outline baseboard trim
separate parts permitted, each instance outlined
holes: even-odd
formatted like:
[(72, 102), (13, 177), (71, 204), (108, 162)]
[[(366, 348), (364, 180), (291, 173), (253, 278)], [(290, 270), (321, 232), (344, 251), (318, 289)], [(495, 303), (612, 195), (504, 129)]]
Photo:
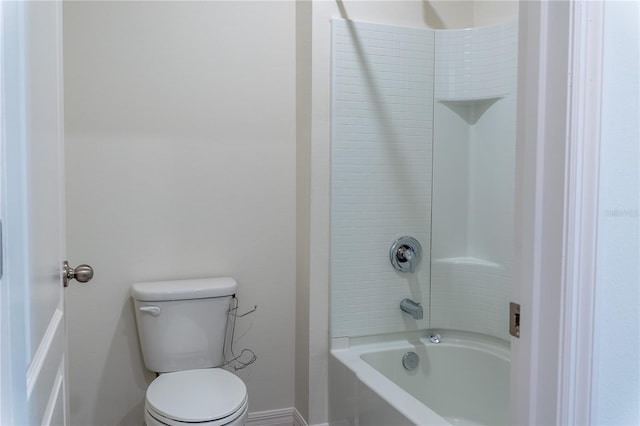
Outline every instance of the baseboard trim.
[(246, 426), (308, 426), (305, 420), (295, 407), (258, 412), (253, 412), (249, 413)]
[(294, 407), (293, 410), (293, 426), (308, 426), (307, 422), (306, 421), (302, 416), (298, 410)]

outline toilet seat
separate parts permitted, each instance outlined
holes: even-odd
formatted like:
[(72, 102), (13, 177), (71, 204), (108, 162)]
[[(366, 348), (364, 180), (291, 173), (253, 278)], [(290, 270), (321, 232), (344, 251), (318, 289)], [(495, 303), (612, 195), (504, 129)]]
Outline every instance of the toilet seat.
[(200, 426), (245, 426), (247, 419), (248, 404), (246, 401), (242, 408), (231, 416), (225, 418), (212, 421), (198, 422), (193, 423), (187, 422), (182, 422), (167, 418), (154, 411), (145, 403), (145, 424), (148, 426), (191, 426), (195, 425)]
[(231, 373), (220, 368), (189, 370), (162, 374), (152, 382), (147, 391), (145, 405), (147, 414), (163, 424), (172, 425), (180, 425), (197, 423), (202, 426), (214, 426), (230, 424), (236, 419), (246, 413), (248, 402), (246, 387), (241, 379)]

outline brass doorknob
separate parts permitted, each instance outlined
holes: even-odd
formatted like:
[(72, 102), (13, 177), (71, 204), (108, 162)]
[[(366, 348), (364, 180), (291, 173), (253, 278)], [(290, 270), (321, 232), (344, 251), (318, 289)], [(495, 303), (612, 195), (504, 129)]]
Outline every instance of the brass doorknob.
[(68, 281), (74, 279), (80, 283), (87, 283), (92, 279), (94, 272), (92, 267), (86, 264), (79, 265), (75, 268), (70, 267), (68, 262), (64, 260), (63, 267), (63, 281), (64, 287), (68, 287)]

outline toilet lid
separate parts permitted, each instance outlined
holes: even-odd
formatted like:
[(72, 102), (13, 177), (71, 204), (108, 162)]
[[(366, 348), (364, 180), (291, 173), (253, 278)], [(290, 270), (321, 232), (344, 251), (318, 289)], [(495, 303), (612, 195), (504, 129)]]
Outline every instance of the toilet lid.
[(247, 398), (246, 387), (241, 379), (229, 372), (219, 368), (212, 368), (175, 372), (162, 374), (151, 383), (146, 393), (147, 404), (154, 410), (166, 417), (180, 421), (189, 422), (200, 422), (216, 420), (229, 416), (242, 407)]

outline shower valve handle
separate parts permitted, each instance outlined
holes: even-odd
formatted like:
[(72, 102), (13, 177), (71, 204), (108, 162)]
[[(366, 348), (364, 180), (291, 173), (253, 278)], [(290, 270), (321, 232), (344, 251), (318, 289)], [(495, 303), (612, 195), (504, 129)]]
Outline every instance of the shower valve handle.
[(398, 261), (402, 263), (407, 262), (411, 262), (414, 257), (415, 257), (415, 253), (414, 251), (410, 246), (406, 245), (401, 245), (398, 249), (396, 253), (396, 257)]
[(403, 236), (395, 241), (392, 245), (390, 251), (390, 260), (393, 267), (397, 270), (403, 272), (414, 272), (416, 267), (420, 261), (422, 249), (420, 243), (415, 238), (408, 236)]

